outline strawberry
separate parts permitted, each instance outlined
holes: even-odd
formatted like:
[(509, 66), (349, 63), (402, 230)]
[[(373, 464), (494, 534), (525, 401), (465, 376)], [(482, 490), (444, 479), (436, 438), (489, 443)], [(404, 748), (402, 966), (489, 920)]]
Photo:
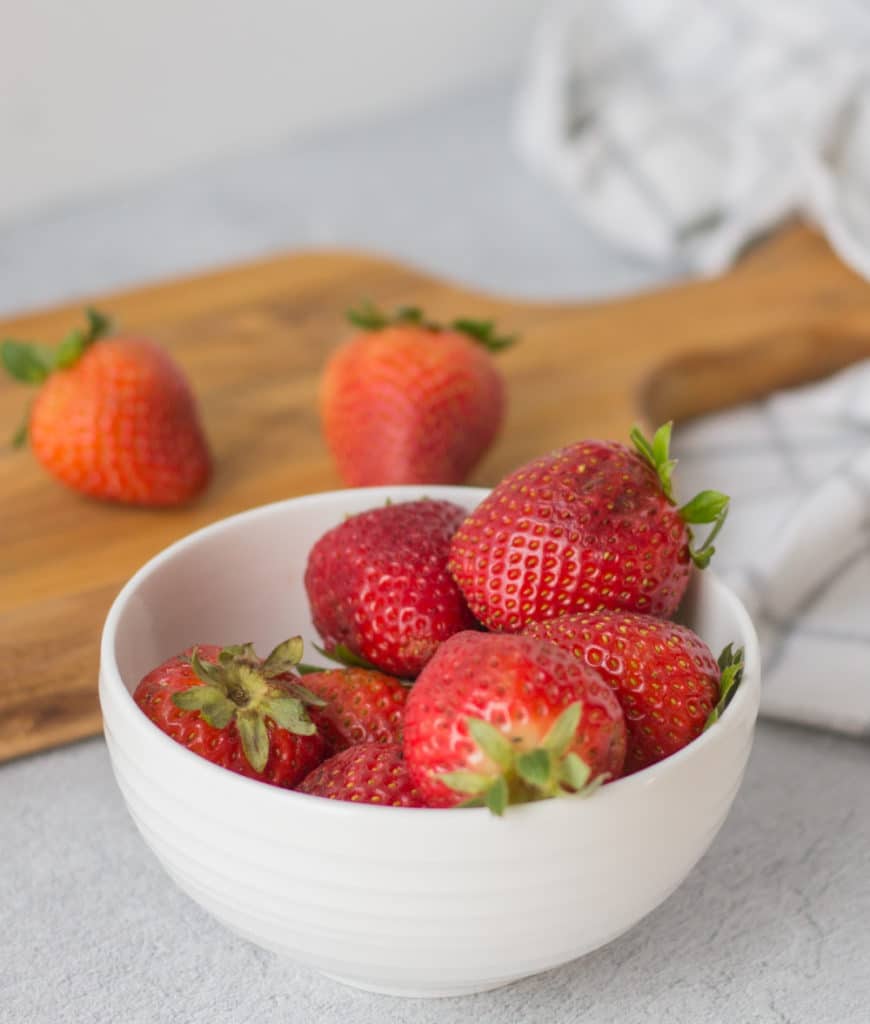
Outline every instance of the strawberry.
[(497, 336), (490, 321), (456, 320), (447, 328), (425, 321), (419, 309), (401, 309), (392, 319), (368, 305), (349, 314), (350, 321), (362, 329), (334, 353), (325, 368), (321, 391), (321, 416), (326, 439), (345, 483), (350, 486), (417, 483), (461, 483), (493, 442), (501, 426), (505, 401), (503, 380), (490, 355), (512, 343), (511, 338)]
[[(477, 618), (493, 631), (518, 632), (528, 623), (575, 612), (611, 608), (637, 611), (665, 617), (675, 612), (685, 591), (692, 566), (706, 567), (714, 551), (712, 542), (725, 520), (729, 499), (716, 491), (704, 491), (680, 508), (674, 503), (670, 476), (675, 464), (668, 454), (671, 424), (659, 428), (651, 445), (636, 428), (632, 433), (634, 450), (614, 442), (585, 440), (528, 463), (505, 478), (459, 528), (452, 540), (449, 567)], [(715, 524), (703, 547), (694, 549), (689, 523)]]
[(460, 592), (446, 568), (450, 539), (466, 512), (450, 502), (423, 500), (384, 506), (350, 517), (320, 538), (310, 552), (304, 580), (315, 626), (322, 636), (327, 654), (343, 661), (349, 651), (352, 659), (395, 676), (412, 678), (418, 674), (440, 642), (456, 632), (476, 625)]
[(305, 686), (325, 703), (323, 707), (311, 709), (309, 713), (319, 732), (324, 738), (330, 753), (336, 753), (351, 746), (376, 743), (384, 744), (401, 742), (401, 730), (404, 708), (408, 690), (398, 680), (377, 671), (355, 667), (306, 673)]
[(191, 499), (205, 487), (211, 472), (210, 456), (187, 381), (165, 351), (148, 340), (125, 336), (105, 337), (111, 326), (106, 318), (90, 309), (88, 329), (73, 331), (53, 352), (32, 344), (4, 340), (1, 355), (6, 368), (16, 379), (40, 386), (25, 425), (15, 439), (20, 445), (29, 431), (32, 450), (47, 471), (66, 485), (92, 497), (142, 505), (174, 505)]
[(401, 807), (425, 807), (421, 796), (411, 780), (399, 744), (366, 743), (350, 747), (334, 755), (313, 770), (297, 788), (299, 792), (336, 800)]
[(622, 771), (626, 741), (622, 710), (613, 692), (596, 672), (553, 644), (533, 637), (465, 632), (444, 641), (416, 682), (408, 698), (404, 729), (404, 748), (410, 774), (429, 806), (446, 807), (464, 803), (485, 804), (498, 815), (510, 804), (583, 791), (589, 783), (618, 777)]
[(287, 788), (294, 786), (324, 758), (325, 742), (310, 719), (307, 708), (323, 703), (290, 675), (302, 654), (302, 640), (297, 637), (278, 646), (264, 661), (259, 660), (250, 644), (222, 648), (212, 645), (193, 647), (157, 667), (140, 680), (133, 698), (148, 717), (171, 738), (211, 762), (245, 776)]
[(525, 634), (553, 642), (599, 672), (614, 691), (623, 709), (627, 733), (626, 773), (637, 771), (674, 753), (696, 738), (703, 730), (720, 698), (720, 677), (727, 673), (722, 690), (730, 686), (740, 661), (727, 653), (722, 669), (706, 644), (687, 627), (642, 614), (606, 610), (570, 615), (527, 625)]

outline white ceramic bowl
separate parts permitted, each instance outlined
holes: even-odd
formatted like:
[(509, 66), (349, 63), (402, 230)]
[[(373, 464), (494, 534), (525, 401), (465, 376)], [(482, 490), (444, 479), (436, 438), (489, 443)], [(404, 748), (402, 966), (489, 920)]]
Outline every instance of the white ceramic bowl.
[(589, 799), (548, 801), (512, 808), (499, 820), (483, 809), (425, 810), (363, 806), (320, 799), (257, 783), (214, 766), (167, 738), (138, 709), (130, 695), (145, 671), (191, 644), (254, 641), (261, 653), (297, 631), (315, 641), (302, 581), (308, 550), (320, 535), (352, 512), (424, 494), (472, 507), (487, 493), (479, 489), (429, 486), (349, 490), (284, 501), (234, 516), (188, 536), (151, 560), (126, 584), (110, 610), (102, 636), (100, 688), (105, 734), (118, 784), (140, 832), (177, 884), (225, 925), (252, 941), (352, 985), (385, 993), (434, 996), (483, 991), (572, 960), (614, 939), (657, 906), (681, 883), (718, 833), (737, 791), (749, 753), (759, 698), (759, 653), (753, 626), (734, 594), (708, 573), (700, 577), (688, 602), (688, 620), (716, 652), (730, 640), (746, 648), (744, 681), (720, 722), (690, 746), (656, 766), (602, 788)]

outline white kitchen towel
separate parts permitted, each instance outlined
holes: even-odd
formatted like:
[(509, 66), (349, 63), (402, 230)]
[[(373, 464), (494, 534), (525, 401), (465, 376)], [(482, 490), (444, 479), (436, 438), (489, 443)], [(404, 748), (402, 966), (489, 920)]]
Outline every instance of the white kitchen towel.
[(857, 0), (561, 0), (541, 19), (518, 102), (516, 125), (519, 146), (533, 164), (565, 190), (582, 220), (627, 250), (692, 271), (715, 274), (731, 263), (748, 241), (794, 212), (817, 223), (845, 262), (870, 279), (870, 2)]
[(763, 657), (762, 713), (858, 735), (870, 735), (870, 361), (857, 364), (823, 382), (773, 395), (766, 400), (689, 423), (675, 432), (674, 451), (680, 461), (674, 477), (681, 497), (711, 486), (732, 496), (729, 517), (717, 543), (712, 568), (734, 586), (743, 597), (760, 633)]

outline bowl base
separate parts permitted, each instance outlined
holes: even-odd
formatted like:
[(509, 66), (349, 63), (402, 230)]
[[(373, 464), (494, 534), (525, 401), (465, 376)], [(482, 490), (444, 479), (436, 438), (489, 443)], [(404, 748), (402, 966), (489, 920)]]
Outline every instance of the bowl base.
[(328, 972), (320, 972), (326, 977), (345, 985), (368, 992), (396, 997), (413, 998), (446, 998), (477, 994), (501, 988), (520, 980), (524, 975), (487, 982), (432, 988), (400, 987), (368, 983)]

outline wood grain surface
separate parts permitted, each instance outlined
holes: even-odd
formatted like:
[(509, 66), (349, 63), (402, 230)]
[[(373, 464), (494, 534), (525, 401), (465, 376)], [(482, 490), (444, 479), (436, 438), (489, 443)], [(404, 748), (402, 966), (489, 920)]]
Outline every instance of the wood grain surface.
[[(100, 628), (113, 597), (130, 574), (167, 544), (201, 526), (261, 503), (341, 486), (320, 436), (316, 399), (319, 374), (329, 352), (346, 334), (342, 311), (364, 296), (387, 306), (421, 304), (434, 319), (464, 315), (496, 318), (505, 329), (522, 333), (523, 342), (499, 357), (509, 384), (509, 412), (502, 436), (469, 482), (490, 485), (526, 459), (585, 436), (624, 437), (633, 420), (682, 419), (816, 377), (870, 353), (870, 287), (842, 266), (819, 237), (797, 224), (758, 248), (723, 278), (591, 305), (525, 303), (479, 294), (384, 260), (350, 252), (306, 252), (194, 278), (87, 300), (112, 315), (127, 332), (150, 336), (166, 346), (191, 378), (215, 457), (215, 479), (200, 501), (182, 509), (155, 511), (85, 501), (47, 478), (28, 452), (0, 446), (0, 761), (90, 735), (101, 728), (96, 692)], [(0, 336), (58, 341), (79, 319), (82, 302), (0, 323)], [(0, 380), (0, 436), (11, 436), (26, 404), (26, 389)]]

